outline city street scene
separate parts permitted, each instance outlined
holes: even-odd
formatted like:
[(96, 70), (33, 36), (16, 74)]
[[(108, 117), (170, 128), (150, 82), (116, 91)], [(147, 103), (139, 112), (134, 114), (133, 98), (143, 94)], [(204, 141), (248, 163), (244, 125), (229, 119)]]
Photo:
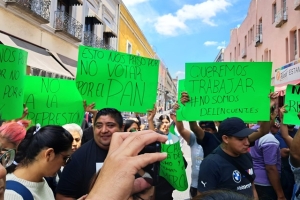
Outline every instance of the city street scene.
[(300, 200), (300, 0), (67, 0), (0, 0), (0, 200), (212, 200)]

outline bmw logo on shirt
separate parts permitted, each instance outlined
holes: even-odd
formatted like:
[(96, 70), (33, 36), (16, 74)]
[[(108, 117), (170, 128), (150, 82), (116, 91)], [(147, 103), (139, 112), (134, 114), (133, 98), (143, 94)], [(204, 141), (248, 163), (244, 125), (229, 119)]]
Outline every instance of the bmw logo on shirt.
[(241, 174), (238, 170), (234, 170), (232, 174), (233, 179), (236, 183), (240, 183), (242, 178)]

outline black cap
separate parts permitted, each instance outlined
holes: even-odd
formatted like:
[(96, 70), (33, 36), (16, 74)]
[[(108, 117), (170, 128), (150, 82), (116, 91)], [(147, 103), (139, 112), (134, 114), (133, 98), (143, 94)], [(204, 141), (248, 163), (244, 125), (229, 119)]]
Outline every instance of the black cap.
[(221, 136), (224, 135), (237, 137), (242, 138), (246, 137), (252, 133), (256, 131), (255, 130), (247, 128), (246, 125), (242, 119), (235, 117), (231, 117), (233, 118), (228, 118), (223, 121), (222, 122), (219, 127), (218, 131)]

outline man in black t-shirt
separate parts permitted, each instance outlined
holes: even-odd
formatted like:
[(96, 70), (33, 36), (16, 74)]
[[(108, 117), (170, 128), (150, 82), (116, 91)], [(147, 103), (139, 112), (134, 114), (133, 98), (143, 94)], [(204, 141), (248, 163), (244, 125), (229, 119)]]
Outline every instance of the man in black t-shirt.
[(101, 168), (104, 161), (107, 155), (112, 135), (116, 132), (123, 132), (123, 119), (121, 114), (118, 110), (111, 108), (104, 108), (97, 113), (94, 124), (94, 138), (89, 141), (83, 145), (72, 155), (70, 163), (65, 166), (58, 183), (56, 193), (57, 193), (56, 198), (58, 200), (72, 200), (77, 199), (88, 193), (91, 186), (91, 181), (93, 177)]
[(252, 159), (248, 151), (250, 143), (248, 137), (251, 134), (255, 131), (246, 127), (245, 123), (239, 118), (232, 117), (225, 120), (220, 124), (219, 130), (219, 134), (222, 135), (222, 144), (202, 161), (198, 182), (198, 193), (199, 193), (211, 190), (224, 189), (228, 189), (245, 195), (251, 197), (258, 197), (253, 183), (255, 176), (253, 170), (253, 166)]

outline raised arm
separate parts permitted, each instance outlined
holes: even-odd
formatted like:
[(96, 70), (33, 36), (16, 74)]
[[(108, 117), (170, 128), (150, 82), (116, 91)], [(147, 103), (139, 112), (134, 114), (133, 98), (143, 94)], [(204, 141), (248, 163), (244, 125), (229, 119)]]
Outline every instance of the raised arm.
[(288, 130), (288, 128), (286, 124), (283, 124), (283, 119), (285, 112), (286, 114), (286, 109), (284, 108), (288, 105), (284, 105), (284, 106), (280, 108), (280, 112), (281, 124), (280, 129), (281, 135), (288, 147), (290, 148), (292, 144), (293, 138), (289, 135)]
[(156, 110), (156, 106), (154, 103), (154, 108), (152, 110), (148, 110), (147, 118), (149, 127), (149, 130), (153, 130), (154, 132), (155, 128), (154, 123), (154, 119), (157, 109)]
[(177, 121), (176, 114), (176, 112), (175, 111), (179, 109), (179, 105), (176, 103), (175, 105), (174, 103), (173, 110), (175, 112), (171, 112), (170, 115), (171, 119), (174, 121), (176, 126), (179, 133), (188, 144), (190, 143), (190, 136), (191, 132), (189, 130), (185, 129), (182, 121)]
[[(270, 121), (263, 121), (265, 122), (261, 122), (260, 129), (256, 132), (254, 132), (248, 136), (250, 144), (252, 142), (253, 142), (266, 134), (269, 133), (270, 129)], [(274, 106), (276, 104), (278, 96), (278, 93), (272, 93), (269, 95), (270, 99), (270, 108)]]
[[(297, 168), (298, 167), (300, 167), (300, 150), (299, 146), (300, 142), (300, 127), (297, 132), (292, 141), (290, 148), (290, 161), (293, 166)], [(298, 113), (298, 116), (300, 122), (300, 113)]]
[(95, 103), (92, 103), (88, 105), (87, 104), (86, 100), (84, 100), (83, 103), (84, 111), (92, 114), (93, 116), (92, 125), (94, 124), (96, 116), (98, 112), (97, 108), (96, 110), (95, 107)]
[[(191, 131), (194, 133), (197, 139), (201, 140), (203, 139), (205, 134), (202, 128), (198, 126), (197, 122), (195, 121), (190, 121), (189, 123)], [(189, 96), (187, 92), (183, 92), (182, 91), (180, 100), (183, 105), (185, 105), (188, 101), (189, 103)]]

